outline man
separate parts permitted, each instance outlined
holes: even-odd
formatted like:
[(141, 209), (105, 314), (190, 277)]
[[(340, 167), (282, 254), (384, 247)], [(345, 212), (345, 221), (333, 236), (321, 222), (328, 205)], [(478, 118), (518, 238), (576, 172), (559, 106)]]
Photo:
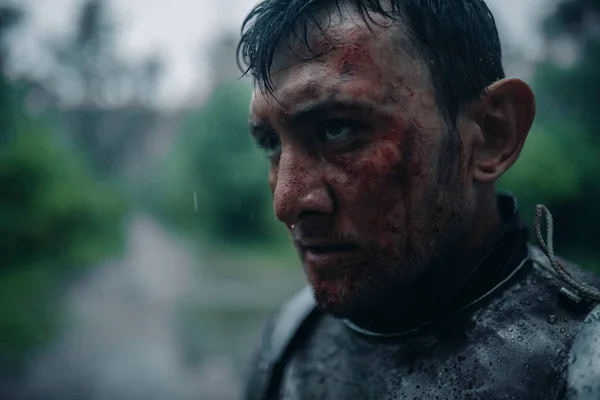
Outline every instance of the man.
[[(294, 298), (268, 321), (247, 390), (248, 399), (559, 399), (568, 395), (600, 393), (600, 389), (568, 380), (568, 355), (585, 318), (592, 323), (598, 294), (590, 285), (598, 287), (600, 279), (554, 259), (551, 246), (545, 248), (552, 262), (537, 248), (529, 245), (527, 232), (517, 215), (516, 199), (496, 192), (494, 182), (516, 162), (534, 119), (535, 101), (529, 85), (518, 79), (506, 78), (501, 64), (501, 49), (493, 16), (482, 0), (264, 0), (251, 11), (244, 24), (240, 52), (256, 82), (250, 113), (250, 131), (271, 162), (269, 177), (276, 217), (288, 226), (311, 287)], [(586, 347), (596, 337), (589, 333), (581, 346)]]

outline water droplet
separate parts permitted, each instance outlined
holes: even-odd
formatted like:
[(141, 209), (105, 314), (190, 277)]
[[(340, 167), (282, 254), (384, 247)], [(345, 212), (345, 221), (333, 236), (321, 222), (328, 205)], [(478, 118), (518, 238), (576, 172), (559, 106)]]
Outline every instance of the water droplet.
[(525, 325), (526, 324), (522, 321), (519, 321), (518, 324), (519, 327), (521, 327)]
[(530, 369), (530, 365), (526, 363), (525, 365), (524, 363), (524, 368), (525, 370), (529, 370)]
[(563, 327), (564, 328), (560, 328), (560, 333), (565, 333), (566, 331), (567, 330)]
[(515, 330), (512, 328), (508, 328), (509, 333), (510, 332), (513, 332)]
[(565, 322), (568, 322), (568, 320), (569, 319), (565, 318), (564, 317), (563, 322), (567, 323)]
[(548, 323), (553, 325), (557, 323), (557, 316), (554, 314), (549, 314), (547, 320)]
[(503, 360), (503, 357), (501, 356), (499, 357), (498, 357), (497, 361), (500, 362), (504, 361)]
[(524, 382), (523, 381), (519, 381), (518, 383), (519, 385), (523, 385)]
[(522, 336), (518, 336), (517, 340), (519, 341), (523, 341), (523, 337)]
[(529, 353), (532, 354), (533, 354), (533, 349), (529, 349)]

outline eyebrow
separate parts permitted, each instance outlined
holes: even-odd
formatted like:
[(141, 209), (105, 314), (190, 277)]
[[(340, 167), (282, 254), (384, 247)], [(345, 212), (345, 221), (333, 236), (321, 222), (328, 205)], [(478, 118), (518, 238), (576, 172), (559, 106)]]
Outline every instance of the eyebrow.
[(343, 100), (334, 98), (323, 101), (317, 101), (300, 106), (290, 111), (286, 111), (286, 119), (293, 124), (299, 124), (317, 116), (335, 111), (368, 110), (373, 109), (375, 105), (372, 101), (364, 99)]
[(269, 125), (265, 123), (259, 122), (250, 121), (249, 124), (249, 130), (251, 134), (255, 136), (261, 133), (264, 133), (268, 131), (272, 130)]
[[(346, 111), (371, 110), (375, 108), (373, 101), (365, 99), (356, 99), (346, 100), (335, 98), (332, 99), (318, 100), (298, 106), (285, 113), (285, 119), (293, 125), (299, 125), (311, 119), (313, 119), (321, 115), (337, 111)], [(272, 130), (270, 123), (259, 121), (249, 121), (249, 131), (253, 134), (263, 133)]]

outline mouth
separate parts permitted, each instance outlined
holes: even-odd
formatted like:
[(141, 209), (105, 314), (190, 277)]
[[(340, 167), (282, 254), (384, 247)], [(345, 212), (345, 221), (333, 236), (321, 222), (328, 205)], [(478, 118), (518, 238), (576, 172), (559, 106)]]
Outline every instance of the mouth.
[(359, 246), (352, 244), (336, 244), (332, 245), (327, 245), (309, 246), (301, 245), (305, 265), (316, 272), (319, 271), (320, 275), (326, 271), (327, 273), (336, 275), (345, 269), (352, 259), (356, 256)]
[(358, 248), (358, 246), (353, 244), (336, 244), (332, 245), (326, 245), (310, 246), (302, 245), (303, 252), (309, 252), (315, 254), (328, 254), (335, 253), (346, 252), (354, 250)]

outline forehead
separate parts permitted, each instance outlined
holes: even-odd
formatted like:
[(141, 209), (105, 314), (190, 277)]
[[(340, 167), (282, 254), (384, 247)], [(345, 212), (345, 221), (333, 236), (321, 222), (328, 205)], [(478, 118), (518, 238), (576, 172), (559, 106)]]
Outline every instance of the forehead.
[(397, 20), (392, 24), (382, 16), (373, 15), (374, 22), (367, 23), (359, 16), (346, 13), (334, 13), (327, 21), (327, 29), (320, 29), (314, 26), (308, 28), (306, 42), (289, 40), (280, 46), (274, 59), (271, 75), (274, 90), (272, 94), (266, 94), (258, 87), (254, 93), (251, 108), (251, 118), (261, 120), (265, 113), (275, 110), (283, 111), (320, 99), (335, 97), (358, 97), (377, 102), (394, 100), (393, 91), (407, 82), (418, 85), (428, 81), (428, 76), (420, 62), (401, 46), (402, 38), (406, 36), (405, 29)]

